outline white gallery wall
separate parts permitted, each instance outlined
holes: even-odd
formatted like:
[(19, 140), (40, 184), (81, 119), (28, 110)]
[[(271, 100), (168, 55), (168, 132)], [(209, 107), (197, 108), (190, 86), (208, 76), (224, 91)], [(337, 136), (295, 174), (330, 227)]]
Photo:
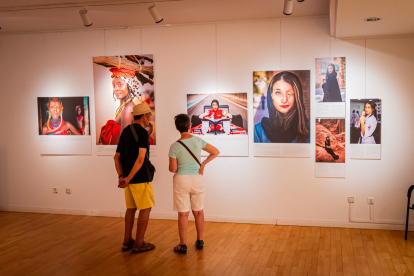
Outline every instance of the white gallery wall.
[[(3, 132), (0, 136), (0, 210), (120, 216), (125, 212), (123, 190), (117, 188), (117, 176), (111, 156), (97, 156), (95, 145), (91, 145), (93, 155), (77, 156), (41, 156), (38, 149), (37, 97), (59, 96), (90, 96), (91, 137), (95, 137), (95, 116), (92, 57), (131, 54), (154, 54), (154, 59), (157, 124), (157, 154), (150, 157), (157, 170), (154, 185), (156, 205), (152, 212), (152, 218), (176, 218), (172, 208), (172, 175), (168, 170), (168, 148), (179, 136), (174, 126), (173, 118), (177, 113), (186, 113), (186, 94), (247, 92), (250, 105), (252, 101), (252, 76), (254, 70), (311, 70), (311, 93), (314, 93), (314, 62), (317, 57), (346, 56), (347, 108), (351, 98), (379, 98), (383, 100), (382, 132), (382, 160), (358, 160), (349, 158), (349, 132), (347, 138), (346, 177), (341, 179), (331, 178), (314, 178), (314, 146), (312, 142), (311, 158), (266, 158), (253, 156), (253, 109), (249, 105), (250, 157), (220, 157), (207, 165), (205, 172), (207, 191), (205, 206), (206, 220), (287, 224), (402, 229), (405, 221), (407, 188), (414, 183), (414, 122), (412, 113), (414, 100), (412, 81), (414, 74), (414, 37), (340, 41), (329, 37), (329, 18), (306, 18), (260, 21), (193, 24), (165, 27), (132, 27), (127, 29), (9, 35), (0, 35), (0, 120)], [(354, 220), (369, 220), (370, 212), (366, 197), (375, 197), (374, 220), (389, 224), (349, 223), (349, 196), (354, 197), (353, 216)], [(314, 138), (315, 111), (311, 109), (311, 142)], [(60, 190), (58, 194), (51, 193), (54, 186)], [(71, 188), (72, 194), (65, 194), (65, 188)], [(346, 121), (348, 126), (350, 113), (347, 109)]]

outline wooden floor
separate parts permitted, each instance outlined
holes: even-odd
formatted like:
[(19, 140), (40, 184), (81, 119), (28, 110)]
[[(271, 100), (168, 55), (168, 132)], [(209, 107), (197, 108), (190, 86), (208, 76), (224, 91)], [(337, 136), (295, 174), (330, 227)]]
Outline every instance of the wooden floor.
[(414, 275), (414, 234), (410, 232), (409, 240), (405, 241), (403, 231), (310, 227), (280, 226), (224, 223), (206, 223), (205, 246), (202, 251), (197, 251), (193, 245), (195, 238), (195, 227), (191, 221), (189, 228), (189, 252), (185, 255), (180, 255), (173, 252), (173, 248), (178, 242), (176, 221), (160, 220), (151, 220), (147, 231), (146, 240), (157, 245), (153, 251), (135, 255), (120, 251), (123, 232), (123, 218), (118, 218), (0, 212), (0, 275), (388, 275)]

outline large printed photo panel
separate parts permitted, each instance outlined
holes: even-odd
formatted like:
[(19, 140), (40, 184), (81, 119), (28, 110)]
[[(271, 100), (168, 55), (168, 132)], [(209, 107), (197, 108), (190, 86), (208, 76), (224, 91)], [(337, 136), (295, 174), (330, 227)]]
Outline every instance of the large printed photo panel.
[(253, 80), (254, 136), (255, 156), (279, 156), (310, 157), (310, 70), (284, 70), (282, 71), (257, 71), (253, 72)]
[(212, 94), (187, 94), (187, 113), (191, 120), (191, 134), (199, 137), (203, 139), (207, 142), (218, 148), (221, 156), (248, 156), (248, 128), (247, 93), (216, 93)]
[(105, 56), (93, 58), (94, 85), (95, 101), (96, 134), (95, 141), (98, 146), (98, 154), (104, 154), (113, 155), (121, 133), (124, 128), (133, 122), (133, 117), (131, 113), (135, 105), (144, 102), (148, 104), (152, 111), (152, 118), (148, 130), (150, 136), (151, 154), (155, 152), (153, 147), (156, 143), (155, 107), (154, 84), (153, 55), (127, 55), (123, 56)]

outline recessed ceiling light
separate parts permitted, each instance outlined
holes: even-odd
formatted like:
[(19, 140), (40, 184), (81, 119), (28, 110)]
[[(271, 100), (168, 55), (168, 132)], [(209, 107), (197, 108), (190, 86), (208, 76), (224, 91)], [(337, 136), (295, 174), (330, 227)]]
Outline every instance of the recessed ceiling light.
[(368, 18), (363, 19), (368, 22), (374, 22), (379, 21), (382, 19), (378, 17), (370, 17)]

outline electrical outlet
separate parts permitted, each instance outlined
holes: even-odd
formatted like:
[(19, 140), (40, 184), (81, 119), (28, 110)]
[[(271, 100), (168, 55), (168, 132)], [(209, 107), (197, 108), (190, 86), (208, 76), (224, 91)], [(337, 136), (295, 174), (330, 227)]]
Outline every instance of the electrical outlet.
[(348, 203), (354, 203), (354, 197), (348, 197)]
[(58, 188), (54, 187), (53, 189), (53, 193), (58, 193)]
[(368, 197), (367, 199), (367, 203), (371, 205), (372, 205), (376, 202), (375, 201), (374, 197)]
[(71, 194), (71, 189), (70, 188), (66, 188), (66, 194)]

